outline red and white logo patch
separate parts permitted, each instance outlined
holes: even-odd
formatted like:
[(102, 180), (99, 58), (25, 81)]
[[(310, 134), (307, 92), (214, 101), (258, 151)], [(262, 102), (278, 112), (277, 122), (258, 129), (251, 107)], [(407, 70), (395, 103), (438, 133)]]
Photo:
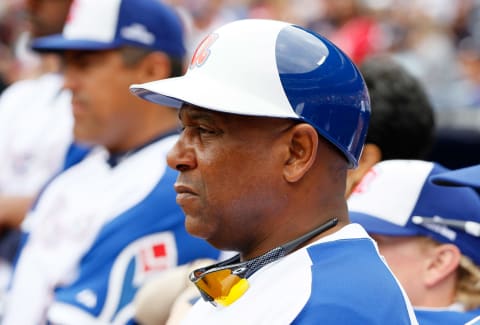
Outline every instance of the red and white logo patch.
[(163, 233), (152, 235), (137, 243), (138, 247), (136, 259), (136, 267), (134, 283), (142, 283), (150, 276), (157, 273), (176, 266), (177, 260), (177, 250), (173, 234), (169, 232), (163, 232)]
[(78, 10), (79, 5), (78, 0), (73, 0), (73, 1), (70, 6), (68, 14), (66, 18), (66, 22), (67, 24), (72, 22), (75, 19), (76, 13)]
[(139, 257), (139, 264), (143, 272), (148, 272), (158, 270), (164, 270), (168, 266), (165, 262), (167, 256), (167, 252), (166, 243), (162, 242), (158, 243), (151, 245), (153, 246), (143, 248), (140, 252)]
[(211, 51), (210, 48), (218, 38), (219, 34), (213, 33), (204, 38), (195, 51), (190, 63), (190, 69), (194, 69), (193, 68), (202, 66), (207, 60), (210, 55)]

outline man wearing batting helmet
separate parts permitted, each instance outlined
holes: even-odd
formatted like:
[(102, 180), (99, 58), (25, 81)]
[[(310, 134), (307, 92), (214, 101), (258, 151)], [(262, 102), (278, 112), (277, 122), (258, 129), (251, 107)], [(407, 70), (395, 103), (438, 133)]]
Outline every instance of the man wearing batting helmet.
[(380, 256), (373, 241), (359, 225), (349, 224), (345, 193), (347, 169), (356, 167), (365, 140), (370, 114), (368, 93), (361, 75), (350, 59), (333, 44), (321, 36), (297, 26), (278, 21), (246, 19), (227, 24), (211, 33), (198, 47), (184, 76), (130, 86), (134, 93), (149, 101), (178, 108), (183, 131), (167, 158), (169, 166), (180, 172), (175, 185), (177, 201), (185, 213), (187, 230), (193, 235), (204, 239), (217, 248), (238, 251), (238, 255), (217, 264), (194, 270), (189, 276), (202, 295), (185, 319), (185, 324), (226, 324), (417, 324), (411, 306), (402, 289)]

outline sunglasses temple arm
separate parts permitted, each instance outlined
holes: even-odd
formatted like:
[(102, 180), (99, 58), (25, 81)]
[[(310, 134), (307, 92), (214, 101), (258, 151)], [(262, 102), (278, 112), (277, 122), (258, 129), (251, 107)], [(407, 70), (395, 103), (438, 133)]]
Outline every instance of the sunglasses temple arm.
[(297, 248), (302, 244), (316, 236), (332, 228), (337, 225), (339, 219), (335, 217), (328, 220), (328, 221), (316, 228), (310, 232), (300, 237), (281, 246), (279, 247), (283, 249), (283, 256), (288, 254)]

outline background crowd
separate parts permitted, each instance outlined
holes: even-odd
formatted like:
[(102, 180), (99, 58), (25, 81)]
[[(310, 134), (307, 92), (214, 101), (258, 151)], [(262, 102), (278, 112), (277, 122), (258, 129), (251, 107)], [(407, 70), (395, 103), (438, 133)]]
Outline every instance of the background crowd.
[[(471, 152), (471, 148), (480, 142), (480, 134), (476, 130), (480, 121), (480, 1), (476, 0), (414, 0), (410, 1), (390, 0), (375, 1), (367, 0), (192, 0), (170, 0), (166, 2), (178, 7), (183, 16), (187, 31), (187, 59), (191, 54), (195, 45), (211, 30), (227, 22), (243, 18), (268, 18), (284, 20), (312, 29), (330, 38), (344, 50), (358, 65), (373, 54), (388, 53), (420, 80), (424, 86), (436, 111), (437, 141), (432, 150), (432, 159), (439, 161), (451, 168), (463, 167), (480, 161), (480, 154)], [(0, 5), (0, 89), (17, 80), (37, 75), (43, 69), (48, 69), (48, 62), (38, 60), (27, 48), (28, 23), (24, 10), (25, 0), (4, 0)]]

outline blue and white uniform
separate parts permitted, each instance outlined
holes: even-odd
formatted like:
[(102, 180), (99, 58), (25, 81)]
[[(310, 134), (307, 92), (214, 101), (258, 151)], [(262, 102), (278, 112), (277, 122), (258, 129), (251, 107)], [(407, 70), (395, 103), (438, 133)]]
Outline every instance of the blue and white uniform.
[(201, 257), (218, 258), (219, 252), (203, 240), (191, 237), (184, 228), (184, 215), (175, 201), (176, 194), (173, 188), (177, 173), (167, 167), (165, 156), (176, 140), (178, 136), (168, 136), (150, 144), (128, 155), (113, 168), (107, 163), (109, 155), (103, 148), (94, 148), (81, 162), (74, 165), (56, 177), (45, 189), (24, 223), (24, 229), (30, 234), (19, 256), (14, 275), (6, 314), (3, 325), (40, 324), (46, 319), (53, 324), (129, 324), (133, 315), (132, 300), (137, 290), (148, 278), (165, 270)]
[(469, 311), (465, 311), (462, 309), (457, 310), (453, 309), (431, 308), (415, 308), (414, 310), (419, 324), (424, 325), (456, 325), (454, 324), (462, 325), (467, 323), (477, 316), (479, 317), (479, 325), (480, 323), (480, 309), (477, 309)]
[(260, 269), (248, 279), (250, 286), (243, 296), (228, 307), (215, 307), (199, 298), (182, 324), (198, 324), (200, 320), (204, 324), (370, 324), (417, 324), (411, 304), (395, 278), (380, 256), (375, 244), (362, 227), (356, 224), (351, 224), (331, 235), (327, 236), (304, 248), (298, 250)]

